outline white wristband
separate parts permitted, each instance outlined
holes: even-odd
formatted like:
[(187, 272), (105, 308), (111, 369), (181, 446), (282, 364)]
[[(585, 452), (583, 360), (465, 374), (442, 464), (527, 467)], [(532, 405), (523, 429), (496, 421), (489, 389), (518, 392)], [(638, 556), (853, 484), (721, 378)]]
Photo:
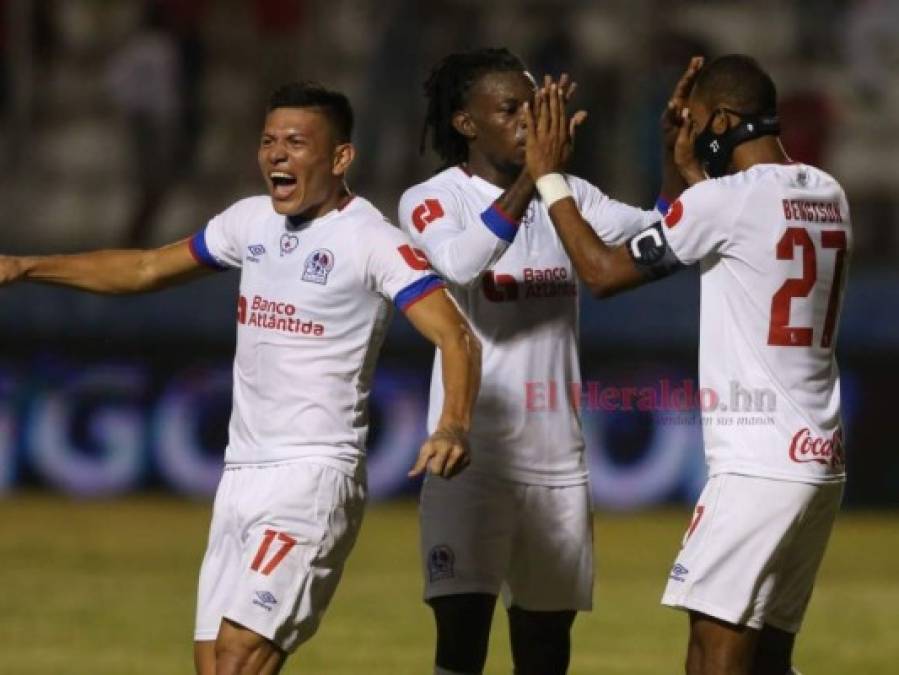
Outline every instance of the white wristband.
[(559, 173), (551, 173), (541, 176), (536, 182), (536, 188), (548, 209), (556, 202), (567, 197), (574, 197), (563, 175)]

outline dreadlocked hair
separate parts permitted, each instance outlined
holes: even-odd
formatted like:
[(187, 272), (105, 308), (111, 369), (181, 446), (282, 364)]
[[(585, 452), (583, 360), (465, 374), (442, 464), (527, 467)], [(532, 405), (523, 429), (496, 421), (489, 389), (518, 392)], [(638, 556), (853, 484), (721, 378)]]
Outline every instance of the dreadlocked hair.
[(490, 72), (525, 71), (524, 62), (506, 48), (487, 48), (478, 50), (448, 55), (435, 66), (424, 84), (424, 90), (428, 103), (426, 115), (420, 138), (419, 152), (424, 153), (429, 132), (433, 149), (448, 167), (468, 160), (467, 140), (452, 126), (452, 115), (465, 106), (470, 88), (483, 75)]

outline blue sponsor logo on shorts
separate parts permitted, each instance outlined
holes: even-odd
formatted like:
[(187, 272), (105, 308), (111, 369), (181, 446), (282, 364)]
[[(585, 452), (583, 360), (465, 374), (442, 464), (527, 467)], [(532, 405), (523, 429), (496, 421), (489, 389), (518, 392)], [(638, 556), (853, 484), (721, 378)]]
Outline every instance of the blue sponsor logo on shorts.
[(277, 604), (278, 602), (274, 595), (267, 591), (255, 591), (255, 598), (252, 604), (262, 607), (268, 611), (271, 611), (273, 606)]
[(685, 581), (685, 577), (689, 574), (689, 570), (685, 567), (679, 563), (676, 563), (671, 570), (670, 575), (670, 579), (681, 582)]

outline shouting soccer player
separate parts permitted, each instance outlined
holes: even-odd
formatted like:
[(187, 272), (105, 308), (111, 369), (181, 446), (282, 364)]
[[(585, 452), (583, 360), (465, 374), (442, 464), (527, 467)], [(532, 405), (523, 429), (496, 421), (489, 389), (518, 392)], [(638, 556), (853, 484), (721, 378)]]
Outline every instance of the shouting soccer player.
[(563, 91), (554, 85), (528, 115), (527, 166), (578, 273), (596, 295), (605, 296), (667, 275), (695, 262), (701, 270), (700, 385), (721, 395), (737, 383), (743, 390), (776, 392), (776, 408), (759, 424), (739, 425), (723, 407), (702, 419), (709, 477), (669, 577), (662, 603), (689, 611), (690, 631), (685, 670), (690, 675), (785, 675), (792, 672), (792, 651), (840, 503), (845, 479), (838, 374), (834, 351), (852, 236), (846, 197), (838, 182), (817, 168), (790, 162), (779, 140), (775, 85), (755, 60), (738, 54), (716, 58), (697, 74), (674, 149), (678, 165), (690, 187), (671, 206), (665, 218), (618, 247), (607, 247), (577, 210), (577, 192), (560, 173), (570, 139)]
[(361, 524), (365, 492), (364, 449), (368, 426), (367, 403), (375, 362), (391, 313), (391, 301), (441, 351), (445, 400), (437, 423), (410, 474), (455, 475), (468, 463), (467, 432), (479, 381), (480, 345), (423, 256), (369, 202), (348, 192), (343, 178), (354, 157), (351, 108), (346, 96), (307, 82), (283, 86), (271, 96), (257, 157), (270, 194), (241, 200), (214, 218), (197, 235), (152, 251), (119, 250), (50, 257), (0, 257), (0, 284), (20, 279), (66, 285), (101, 293), (128, 293), (158, 289), (216, 269), (241, 268), (232, 410), (225, 469), (215, 500), (208, 546), (200, 574), (195, 641), (195, 667), (200, 675), (277, 674), (288, 655), (315, 632), (334, 591)]
[[(577, 611), (591, 609), (593, 580), (592, 521), (583, 438), (575, 401), (563, 400), (555, 412), (528, 409), (533, 392), (550, 386), (567, 395), (570, 383), (580, 381), (577, 345), (577, 280), (568, 255), (555, 232), (544, 204), (536, 200), (534, 182), (525, 168), (525, 104), (533, 99), (536, 85), (520, 59), (502, 48), (450, 55), (437, 65), (424, 86), (429, 103), (421, 149), (428, 134), (446, 169), (406, 191), (399, 204), (399, 223), (426, 253), (471, 322), (484, 350), (483, 380), (471, 427), (472, 465), (465, 475), (451, 482), (426, 480), (421, 497), (421, 540), (426, 599), (434, 613), (437, 630), (435, 674), (478, 674), (484, 667), (495, 600), (502, 589), (509, 618), (515, 672), (519, 675), (558, 675), (567, 672), (570, 655), (570, 629)], [(660, 218), (656, 211), (645, 211), (614, 201), (588, 182), (568, 175), (578, 209), (598, 237), (611, 244), (623, 242)], [(434, 361), (429, 427), (436, 428), (443, 401), (443, 364)], [(679, 193), (684, 184), (671, 161), (665, 191)], [(685, 93), (696, 62), (676, 91)]]

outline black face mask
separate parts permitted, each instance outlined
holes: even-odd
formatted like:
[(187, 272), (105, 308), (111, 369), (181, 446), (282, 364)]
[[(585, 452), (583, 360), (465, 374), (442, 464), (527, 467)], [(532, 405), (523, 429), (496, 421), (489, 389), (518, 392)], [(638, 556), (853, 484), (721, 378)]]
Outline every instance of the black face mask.
[[(780, 130), (779, 121), (776, 115), (762, 115), (746, 114), (725, 108), (718, 108), (712, 115), (703, 130), (694, 140), (694, 152), (709, 177), (716, 178), (725, 175), (730, 162), (734, 148), (743, 143), (767, 135), (778, 135)], [(729, 113), (739, 117), (740, 123), (721, 134), (716, 134), (711, 127), (718, 113)]]

